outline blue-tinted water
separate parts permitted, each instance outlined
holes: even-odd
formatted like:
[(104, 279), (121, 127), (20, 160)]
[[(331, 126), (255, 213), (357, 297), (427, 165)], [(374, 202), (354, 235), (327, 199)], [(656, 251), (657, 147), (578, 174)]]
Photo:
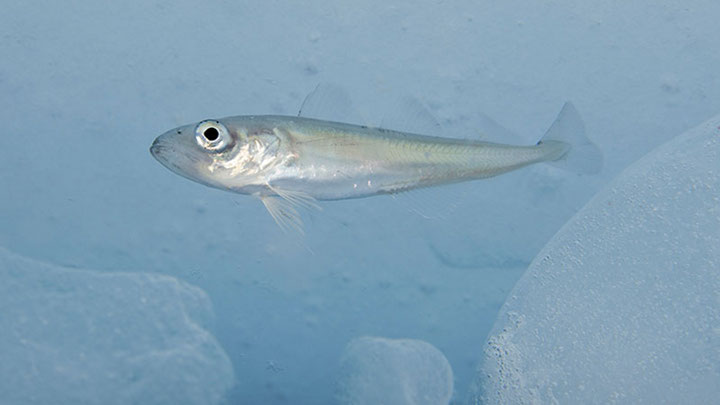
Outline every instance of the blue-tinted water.
[[(720, 55), (718, 48), (720, 7), (713, 1), (581, 4), (573, 2), (304, 2), (77, 2), (5, 2), (0, 15), (0, 245), (3, 258), (0, 278), (0, 403), (197, 403), (308, 404), (344, 401), (361, 385), (347, 374), (387, 376), (388, 389), (367, 378), (368, 391), (394, 390), (393, 378), (428, 378), (422, 365), (391, 356), (394, 344), (343, 356), (347, 343), (361, 336), (422, 340), (446, 357), (454, 377), (453, 402), (465, 403), (484, 357), (485, 341), (508, 294), (539, 251), (586, 202), (640, 156), (720, 111)], [(425, 104), (450, 136), (475, 136), (527, 145), (538, 141), (566, 100), (572, 100), (584, 119), (587, 133), (605, 153), (605, 167), (599, 176), (579, 176), (541, 165), (492, 179), (425, 191), (400, 202), (390, 197), (322, 203), (323, 211), (305, 213), (305, 237), (283, 233), (255, 199), (203, 187), (168, 172), (147, 151), (154, 137), (173, 127), (207, 118), (243, 114), (296, 114), (306, 95), (322, 82), (340, 83), (364, 119), (373, 124), (400, 112), (399, 101), (410, 95)], [(693, 364), (687, 368), (714, 372), (686, 377), (704, 388), (717, 383), (717, 365)], [(687, 333), (718, 350), (717, 328)], [(413, 209), (419, 205), (442, 213), (427, 220)], [(362, 363), (373, 355), (391, 363)], [(717, 299), (703, 307), (717, 312)]]

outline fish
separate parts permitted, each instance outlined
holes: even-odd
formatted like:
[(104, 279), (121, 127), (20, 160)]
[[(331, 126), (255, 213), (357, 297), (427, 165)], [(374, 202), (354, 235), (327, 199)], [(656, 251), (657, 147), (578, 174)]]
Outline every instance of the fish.
[(168, 169), (183, 177), (210, 187), (252, 196), (260, 200), (276, 223), (285, 230), (295, 229), (303, 233), (303, 224), (298, 208), (319, 208), (319, 201), (349, 199), (400, 193), (417, 189), (492, 177), (534, 164), (545, 162), (580, 173), (590, 174), (598, 172), (602, 164), (602, 153), (585, 135), (583, 122), (574, 106), (568, 101), (543, 137), (536, 144), (519, 146), (468, 139), (443, 137), (298, 116), (268, 115), (233, 116), (219, 119), (208, 119), (169, 130), (155, 139), (150, 148), (151, 155)]

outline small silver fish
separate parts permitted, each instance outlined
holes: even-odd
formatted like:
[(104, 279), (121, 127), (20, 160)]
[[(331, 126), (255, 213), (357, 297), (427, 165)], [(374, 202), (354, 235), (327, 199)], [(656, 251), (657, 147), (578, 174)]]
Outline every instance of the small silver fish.
[(602, 163), (602, 153), (584, 135), (584, 126), (577, 112), (570, 103), (566, 103), (552, 126), (536, 145), (516, 146), (461, 139), (444, 138), (294, 116), (239, 116), (207, 120), (173, 129), (157, 137), (150, 148), (152, 155), (173, 172), (204, 185), (257, 197), (261, 200), (273, 218), (281, 227), (302, 230), (302, 223), (296, 206), (318, 207), (317, 201), (356, 198), (395, 193), (419, 188), (491, 177), (538, 162), (550, 162), (583, 173), (598, 172)]

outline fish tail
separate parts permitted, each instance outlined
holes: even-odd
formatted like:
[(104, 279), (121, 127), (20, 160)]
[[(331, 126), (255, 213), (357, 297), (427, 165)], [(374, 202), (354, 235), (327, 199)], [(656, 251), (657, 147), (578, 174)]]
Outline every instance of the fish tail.
[(601, 151), (585, 134), (584, 124), (578, 112), (570, 102), (566, 102), (555, 120), (538, 144), (549, 148), (547, 163), (563, 169), (582, 174), (595, 174), (601, 170), (603, 163), (603, 156)]

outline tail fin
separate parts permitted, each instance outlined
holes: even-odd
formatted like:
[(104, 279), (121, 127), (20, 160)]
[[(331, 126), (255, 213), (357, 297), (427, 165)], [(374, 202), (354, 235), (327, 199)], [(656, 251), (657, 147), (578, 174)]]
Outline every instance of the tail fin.
[(583, 122), (579, 114), (575, 108), (570, 102), (566, 102), (556, 119), (546, 133), (537, 144), (543, 144), (553, 142), (564, 143), (567, 151), (557, 159), (546, 163), (560, 168), (582, 174), (593, 174), (597, 173), (601, 170), (603, 163), (602, 151), (585, 136), (585, 130)]

